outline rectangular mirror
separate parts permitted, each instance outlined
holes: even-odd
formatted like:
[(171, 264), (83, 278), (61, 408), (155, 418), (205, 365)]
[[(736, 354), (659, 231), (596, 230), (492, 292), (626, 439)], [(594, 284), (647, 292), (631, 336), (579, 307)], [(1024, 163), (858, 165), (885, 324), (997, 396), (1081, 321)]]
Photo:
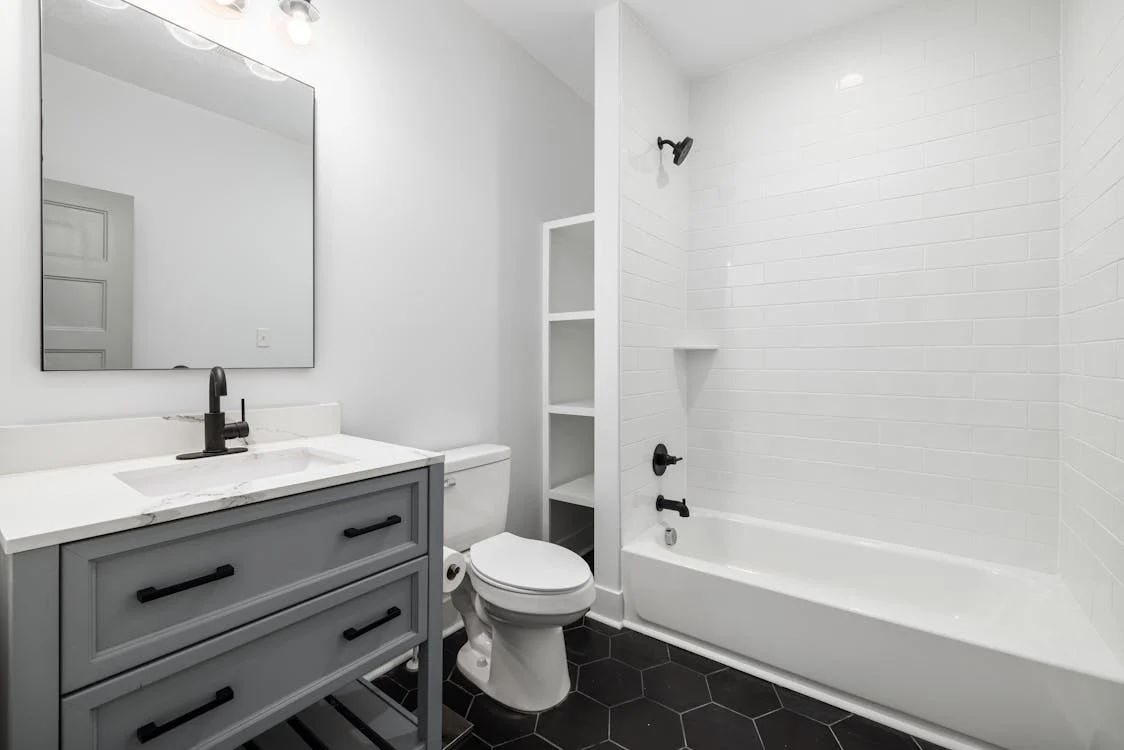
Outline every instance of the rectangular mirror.
[(42, 0), (42, 368), (48, 370), (313, 367), (314, 361), (314, 89), (121, 0)]

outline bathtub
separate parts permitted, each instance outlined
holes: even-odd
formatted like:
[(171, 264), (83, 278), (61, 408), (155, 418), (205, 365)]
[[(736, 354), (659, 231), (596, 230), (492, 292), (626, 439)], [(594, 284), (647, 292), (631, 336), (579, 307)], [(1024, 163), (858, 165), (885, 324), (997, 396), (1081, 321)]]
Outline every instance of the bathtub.
[(679, 532), (676, 546), (665, 545), (664, 524), (653, 527), (621, 552), (628, 622), (729, 663), (953, 748), (1007, 748), (1011, 750), (1124, 750), (1124, 668), (1109, 651), (1058, 577), (890, 544), (698, 509), (691, 517), (667, 523)]

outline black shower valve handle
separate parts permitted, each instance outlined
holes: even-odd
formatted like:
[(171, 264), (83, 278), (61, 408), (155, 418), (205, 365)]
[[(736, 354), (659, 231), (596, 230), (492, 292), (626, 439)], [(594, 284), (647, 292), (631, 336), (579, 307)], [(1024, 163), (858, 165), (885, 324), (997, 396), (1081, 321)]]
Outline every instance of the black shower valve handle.
[(658, 476), (662, 476), (665, 472), (667, 467), (674, 465), (682, 461), (683, 457), (672, 456), (669, 452), (665, 444), (661, 443), (656, 448), (653, 454), (652, 463), (653, 472)]

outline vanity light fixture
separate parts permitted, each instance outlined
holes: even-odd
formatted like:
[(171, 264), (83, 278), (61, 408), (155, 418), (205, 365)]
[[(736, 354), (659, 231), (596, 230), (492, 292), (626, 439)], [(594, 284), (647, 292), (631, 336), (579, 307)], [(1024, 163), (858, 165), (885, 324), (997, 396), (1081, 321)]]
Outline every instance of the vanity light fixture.
[(289, 17), (286, 26), (287, 33), (294, 43), (302, 46), (307, 45), (312, 41), (312, 34), (311, 24), (319, 20), (320, 12), (312, 4), (311, 0), (279, 0), (279, 9)]
[(249, 58), (243, 58), (246, 66), (254, 75), (267, 81), (274, 82), (282, 82), (288, 80), (288, 77), (272, 68)]
[(124, 10), (131, 6), (123, 0), (87, 0), (91, 3), (102, 8), (113, 10)]
[(202, 51), (209, 51), (217, 48), (218, 44), (202, 37), (172, 23), (165, 21), (164, 24), (167, 30), (176, 41), (191, 49)]

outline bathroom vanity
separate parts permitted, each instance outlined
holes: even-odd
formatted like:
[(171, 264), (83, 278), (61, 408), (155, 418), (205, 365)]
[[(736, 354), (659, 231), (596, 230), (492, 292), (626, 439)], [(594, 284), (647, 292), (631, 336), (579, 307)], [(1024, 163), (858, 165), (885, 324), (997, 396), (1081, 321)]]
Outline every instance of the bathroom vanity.
[[(0, 744), (13, 750), (204, 749), (305, 747), (297, 741), (308, 731), (331, 748), (364, 747), (435, 750), (441, 746), (440, 553), (442, 542), (443, 456), (337, 434), (251, 446), (249, 453), (188, 462), (164, 456), (0, 476)], [(418, 645), (422, 664), (417, 718), (400, 710), (359, 677)]]

